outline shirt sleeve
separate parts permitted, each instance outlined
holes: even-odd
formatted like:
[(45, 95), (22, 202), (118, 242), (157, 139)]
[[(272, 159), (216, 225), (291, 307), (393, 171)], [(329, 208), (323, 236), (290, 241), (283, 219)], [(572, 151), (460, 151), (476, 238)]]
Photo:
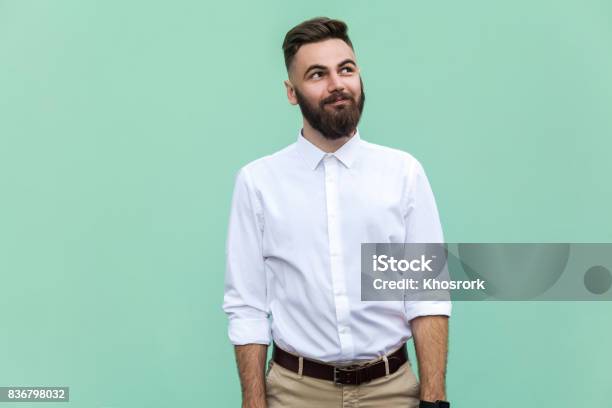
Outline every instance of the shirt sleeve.
[(267, 305), (267, 295), (266, 280), (262, 250), (263, 222), (260, 203), (253, 189), (248, 173), (244, 168), (237, 174), (232, 201), (226, 246), (226, 264), (225, 287), (223, 309), (229, 318), (228, 333), (231, 343), (235, 345), (254, 344), (269, 344), (271, 339), (270, 332), (269, 311)]
[[(422, 165), (415, 159), (409, 176), (411, 180), (409, 184), (405, 219), (406, 231), (406, 243), (443, 243), (444, 239), (437, 208), (434, 196)], [(408, 321), (420, 316), (435, 315), (441, 315), (450, 316), (452, 308), (451, 302), (444, 300), (414, 300), (405, 302), (405, 313)]]

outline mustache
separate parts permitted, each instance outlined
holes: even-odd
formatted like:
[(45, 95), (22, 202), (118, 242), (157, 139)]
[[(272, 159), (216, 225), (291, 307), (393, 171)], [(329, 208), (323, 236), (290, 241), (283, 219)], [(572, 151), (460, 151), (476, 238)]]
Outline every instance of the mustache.
[(351, 95), (345, 92), (343, 92), (339, 91), (332, 94), (326, 98), (321, 101), (321, 105), (323, 105), (335, 102), (338, 100), (349, 100), (353, 102), (355, 102)]

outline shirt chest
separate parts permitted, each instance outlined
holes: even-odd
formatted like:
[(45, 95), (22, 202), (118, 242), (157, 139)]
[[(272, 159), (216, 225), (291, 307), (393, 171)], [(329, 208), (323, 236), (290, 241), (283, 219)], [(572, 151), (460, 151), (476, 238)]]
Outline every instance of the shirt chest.
[(352, 244), (351, 248), (357, 249), (361, 242), (403, 242), (405, 230), (404, 220), (405, 208), (406, 180), (402, 177), (372, 168), (346, 168), (340, 162), (326, 166), (322, 164), (315, 169), (295, 169), (282, 174), (277, 174), (259, 188), (259, 198), (263, 223), (263, 239), (264, 253), (271, 254), (300, 251), (320, 250), (328, 244), (330, 239)]

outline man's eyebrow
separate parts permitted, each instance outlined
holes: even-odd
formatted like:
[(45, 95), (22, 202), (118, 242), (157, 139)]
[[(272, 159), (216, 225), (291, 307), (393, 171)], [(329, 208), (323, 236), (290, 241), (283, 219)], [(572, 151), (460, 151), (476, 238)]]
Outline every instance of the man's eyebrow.
[[(310, 66), (307, 69), (304, 74), (304, 79), (310, 71), (316, 69), (327, 70), (327, 67), (324, 66), (319, 64), (314, 64)], [(340, 62), (337, 66), (339, 67), (348, 64), (350, 64), (356, 66), (356, 62), (349, 58), (348, 58)]]
[(346, 64), (351, 64), (355, 66), (358, 65), (352, 59), (348, 58), (342, 61), (342, 62), (338, 64), (338, 66), (342, 66)]
[(328, 69), (324, 66), (319, 64), (314, 64), (310, 66), (309, 66), (307, 70), (306, 70), (304, 74), (304, 79), (310, 71), (316, 69), (320, 69), (324, 70)]

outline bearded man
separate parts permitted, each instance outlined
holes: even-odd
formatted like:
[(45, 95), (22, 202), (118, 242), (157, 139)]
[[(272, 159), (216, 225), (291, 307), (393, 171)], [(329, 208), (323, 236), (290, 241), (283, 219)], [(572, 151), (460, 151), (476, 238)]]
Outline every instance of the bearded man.
[[(244, 407), (447, 407), (445, 388), (448, 328), (451, 305), (449, 301), (362, 301), (360, 294), (361, 243), (443, 243), (443, 235), (433, 194), (421, 164), (409, 153), (367, 142), (361, 136), (357, 128), (365, 104), (365, 94), (356, 57), (344, 22), (327, 18), (315, 18), (295, 26), (285, 36), (283, 48), (288, 77), (284, 82), (289, 103), (299, 105), (304, 123), (295, 143), (275, 153), (249, 163), (238, 172), (233, 196), (226, 249), (227, 265), (223, 308), (229, 319), (229, 339), (235, 347)], [(419, 369), (418, 381), (407, 354), (406, 340), (414, 339)], [(273, 346), (272, 358), (265, 371), (267, 350), (271, 342)]]

